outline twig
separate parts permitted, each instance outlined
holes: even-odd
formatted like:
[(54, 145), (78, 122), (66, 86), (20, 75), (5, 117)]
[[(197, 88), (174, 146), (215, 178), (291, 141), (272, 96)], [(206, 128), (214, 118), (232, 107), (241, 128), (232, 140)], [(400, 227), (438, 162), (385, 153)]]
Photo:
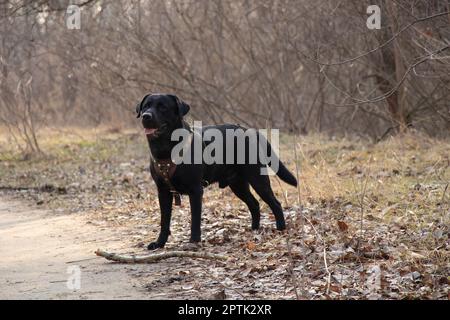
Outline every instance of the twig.
[(330, 85), (338, 91), (346, 96), (356, 102), (340, 104), (333, 103), (326, 101), (323, 103), (336, 107), (347, 107), (358, 106), (362, 104), (366, 104), (379, 102), (385, 100), (390, 97), (397, 92), (397, 91), (405, 81), (410, 72), (415, 70), (416, 67), (423, 63), (427, 61), (436, 59), (435, 56), (450, 48), (450, 45), (447, 45), (431, 53), (424, 56), (420, 57), (415, 60), (416, 62), (410, 65), (401, 78), (395, 85), (393, 88), (379, 96), (365, 100), (354, 97), (353, 95), (340, 88), (336, 85), (333, 82), (327, 75), (325, 72), (324, 67), (321, 68), (321, 72)]
[(203, 252), (179, 251), (171, 251), (159, 253), (148, 255), (143, 255), (139, 256), (135, 255), (122, 255), (114, 253), (110, 253), (100, 249), (95, 250), (96, 255), (106, 258), (108, 260), (124, 263), (154, 263), (160, 260), (175, 257), (181, 257), (198, 258), (216, 260), (222, 260), (224, 261), (228, 259), (228, 257), (221, 255), (214, 254)]
[(335, 66), (349, 63), (357, 60), (361, 58), (377, 51), (385, 47), (391, 43), (401, 34), (411, 27), (418, 23), (436, 18), (450, 14), (450, 10), (445, 12), (443, 12), (433, 15), (419, 18), (400, 29), (400, 30), (384, 43), (366, 52), (360, 54), (352, 58), (347, 59), (342, 61), (326, 63), (313, 58), (307, 55), (301, 51), (297, 49), (297, 47), (290, 42), (296, 50), (299, 53), (306, 58), (322, 66), (322, 67), (327, 66)]
[(98, 259), (98, 257), (94, 257), (92, 258), (87, 258), (78, 260), (68, 261), (64, 263), (69, 264), (75, 263), (87, 261)]
[(300, 299), (298, 292), (298, 285), (297, 280), (294, 274), (294, 265), (295, 267), (294, 261), (292, 255), (290, 240), (290, 232), (289, 227), (287, 228), (286, 245), (288, 253), (289, 263), (289, 267), (288, 269), (291, 276), (294, 288), (294, 290), (296, 297), (297, 300), (301, 300)]
[(327, 273), (327, 285), (326, 294), (328, 295), (330, 290), (331, 280), (331, 273), (328, 268), (327, 260), (326, 255), (326, 247), (324, 244), (323, 251), (323, 257), (325, 269)]
[(294, 148), (295, 162), (296, 172), (297, 184), (297, 199), (298, 205), (300, 208), (301, 204), (301, 196), (300, 189), (299, 170), (298, 162), (297, 147), (297, 135), (295, 135), (294, 138)]
[[(296, 298), (298, 300), (299, 300), (298, 287), (297, 279), (295, 278), (294, 271), (295, 264), (293, 258), (291, 249), (290, 238), (290, 231), (289, 227), (287, 227), (286, 234), (286, 245), (288, 254), (289, 264), (288, 270), (292, 279), (292, 280), (294, 287)], [(287, 196), (287, 192), (284, 192), (284, 190), (280, 181), (277, 176), (275, 178), (279, 185), (281, 189), (284, 196), (284, 201), (287, 208), (289, 206), (289, 202)]]
[(444, 203), (446, 193), (449, 186), (449, 183), (447, 183), (444, 189), (442, 196), (441, 203)]
[[(287, 252), (288, 250), (289, 267), (288, 269), (291, 276), (294, 287), (296, 298), (298, 301), (300, 298), (298, 291), (299, 285), (294, 273), (294, 267), (295, 265), (294, 260), (292, 254), (290, 239), (291, 237), (290, 233), (290, 229), (288, 226), (287, 231), (286, 242)], [(294, 145), (295, 155), (296, 175), (298, 186), (300, 182), (299, 177), (299, 176), (297, 160), (297, 154), (295, 144), (296, 146), (296, 135), (295, 137)], [(300, 190), (301, 189), (297, 188), (297, 202), (300, 209), (300, 218), (302, 212), (301, 207), (300, 194)], [(288, 205), (288, 201), (287, 194), (285, 197), (286, 205)], [(303, 221), (301, 217), (302, 228), (303, 230)], [(278, 181), (280, 185), (281, 187), (281, 183)]]
[(357, 253), (359, 254), (360, 241), (362, 234), (363, 230), (363, 226), (364, 208), (364, 200), (366, 192), (368, 180), (369, 180), (369, 174), (367, 174), (367, 175), (363, 189), (360, 202), (360, 236), (358, 237), (357, 246)]
[(311, 226), (317, 237), (322, 241), (323, 247), (323, 258), (325, 270), (327, 274), (327, 285), (326, 294), (329, 294), (329, 291), (331, 283), (331, 273), (329, 270), (327, 261), (326, 248), (326, 243), (322, 236), (318, 233), (317, 229), (315, 228), (313, 223), (305, 216), (304, 217), (304, 218)]
[(445, 205), (446, 201), (445, 203), (446, 193), (449, 186), (449, 183), (447, 183), (444, 189), (442, 196), (441, 203), (443, 212), (443, 214), (444, 212), (443, 217), (447, 216), (445, 214), (446, 207), (449, 207), (448, 202), (447, 205)]
[(302, 214), (303, 210), (302, 209), (301, 195), (300, 188), (300, 182), (299, 167), (299, 163), (297, 151), (297, 135), (295, 135), (294, 138), (294, 147), (295, 163), (296, 169), (297, 189), (297, 202), (300, 212), (300, 227), (303, 232), (304, 230), (304, 222)]

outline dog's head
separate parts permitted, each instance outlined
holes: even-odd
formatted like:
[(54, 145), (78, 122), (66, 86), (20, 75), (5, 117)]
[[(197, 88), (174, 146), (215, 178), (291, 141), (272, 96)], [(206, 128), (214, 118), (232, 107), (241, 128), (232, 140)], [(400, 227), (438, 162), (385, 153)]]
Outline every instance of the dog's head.
[(146, 135), (152, 139), (160, 136), (165, 133), (170, 133), (175, 129), (180, 127), (182, 123), (182, 118), (190, 111), (190, 106), (184, 102), (180, 100), (177, 96), (169, 94), (148, 94), (143, 99), (136, 107), (137, 118), (142, 117), (142, 122)]

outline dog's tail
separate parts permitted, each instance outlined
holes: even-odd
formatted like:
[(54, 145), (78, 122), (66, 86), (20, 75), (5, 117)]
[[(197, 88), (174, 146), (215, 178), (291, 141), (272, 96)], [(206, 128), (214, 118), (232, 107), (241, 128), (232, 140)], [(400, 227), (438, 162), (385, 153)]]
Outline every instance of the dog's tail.
[(279, 168), (276, 174), (280, 177), (280, 179), (289, 184), (296, 187), (298, 183), (296, 179), (293, 175), (284, 165), (280, 160), (279, 162)]
[(298, 183), (296, 178), (294, 176), (285, 166), (281, 161), (278, 156), (272, 148), (272, 147), (268, 141), (266, 140), (264, 136), (260, 134), (258, 138), (262, 139), (262, 143), (267, 143), (267, 150), (272, 156), (272, 160), (278, 161), (278, 169), (276, 173), (279, 178), (288, 184), (296, 187)]

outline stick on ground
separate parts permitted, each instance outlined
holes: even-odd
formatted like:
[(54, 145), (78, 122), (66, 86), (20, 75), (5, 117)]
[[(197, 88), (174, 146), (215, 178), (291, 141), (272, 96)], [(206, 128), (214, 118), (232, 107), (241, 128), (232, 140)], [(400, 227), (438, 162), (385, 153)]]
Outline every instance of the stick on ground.
[(216, 260), (220, 260), (224, 261), (228, 259), (228, 257), (222, 255), (214, 254), (203, 252), (179, 251), (171, 251), (159, 253), (148, 255), (122, 255), (114, 253), (110, 253), (100, 249), (95, 250), (96, 255), (106, 258), (108, 260), (124, 263), (154, 263), (164, 259), (175, 257), (181, 257), (198, 258)]

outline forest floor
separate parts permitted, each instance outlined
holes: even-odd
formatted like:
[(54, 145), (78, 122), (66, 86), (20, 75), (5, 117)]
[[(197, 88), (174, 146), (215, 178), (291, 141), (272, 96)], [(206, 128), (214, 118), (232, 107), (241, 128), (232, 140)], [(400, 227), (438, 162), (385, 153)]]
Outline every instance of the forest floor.
[[(267, 206), (262, 203), (261, 231), (252, 232), (247, 207), (228, 190), (212, 186), (205, 191), (202, 227), (202, 244), (199, 250), (229, 256), (227, 262), (182, 258), (171, 258), (154, 264), (134, 266), (111, 263), (93, 256), (93, 244), (77, 247), (75, 256), (91, 256), (99, 271), (111, 268), (111, 282), (118, 272), (131, 275), (137, 298), (143, 293), (145, 298), (194, 299), (224, 298), (232, 299), (449, 299), (450, 267), (449, 241), (450, 225), (450, 141), (435, 140), (416, 133), (410, 133), (375, 144), (355, 138), (332, 139), (321, 136), (292, 137), (282, 135), (280, 143), (282, 161), (295, 173), (297, 166), (300, 183), (298, 190), (272, 178), (272, 185), (285, 210), (288, 232), (280, 233), (275, 230), (275, 224)], [(149, 158), (145, 137), (136, 131), (99, 129), (93, 130), (70, 129), (66, 130), (44, 130), (39, 134), (44, 156), (27, 156), (13, 148), (8, 136), (0, 133), (0, 195), (20, 201), (74, 221), (71, 231), (66, 228), (61, 234), (86, 228), (93, 243), (103, 249), (126, 253), (146, 253), (146, 244), (158, 237), (160, 216), (155, 187), (148, 172)], [(181, 208), (174, 209), (170, 238), (164, 250), (182, 250), (189, 240), (190, 220), (188, 200), (183, 196)], [(2, 292), (15, 292), (15, 282), (9, 282)], [(52, 296), (56, 298), (74, 297), (89, 298), (94, 296), (78, 294), (78, 296)], [(10, 263), (10, 274), (18, 273), (20, 268)], [(0, 230), (2, 244), (9, 234)], [(63, 261), (72, 260), (68, 250)], [(89, 269), (90, 260), (85, 260), (82, 265)], [(107, 291), (107, 280), (104, 288), (93, 291)]]

